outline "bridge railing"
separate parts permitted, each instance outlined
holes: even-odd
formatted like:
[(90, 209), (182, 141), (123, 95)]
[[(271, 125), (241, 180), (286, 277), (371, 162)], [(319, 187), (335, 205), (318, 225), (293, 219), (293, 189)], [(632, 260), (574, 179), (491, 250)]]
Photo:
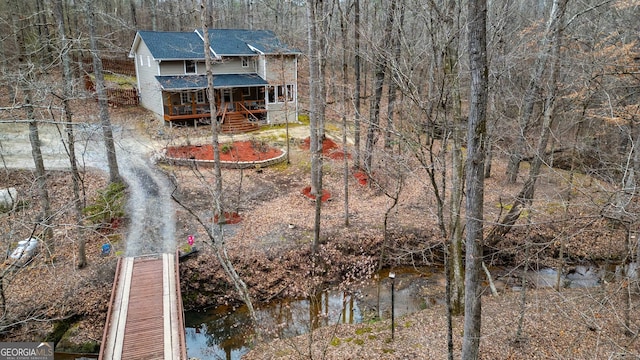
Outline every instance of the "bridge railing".
[[(180, 264), (179, 255), (179, 250), (176, 250), (175, 259), (174, 257), (175, 265), (175, 276), (177, 297), (178, 313), (178, 321), (182, 326), (182, 330), (186, 329), (185, 323), (183, 306), (181, 292), (179, 272), (179, 262)], [(186, 336), (185, 331), (180, 331), (179, 335), (181, 358), (187, 360), (186, 341)]]
[(99, 356), (98, 360), (104, 360), (105, 343), (106, 344), (109, 331), (109, 327), (111, 319), (112, 312), (112, 308), (114, 303), (114, 299), (116, 295), (117, 287), (119, 279), (119, 275), (121, 268), (122, 257), (118, 257), (115, 274), (110, 297), (108, 310), (104, 328), (103, 333)]

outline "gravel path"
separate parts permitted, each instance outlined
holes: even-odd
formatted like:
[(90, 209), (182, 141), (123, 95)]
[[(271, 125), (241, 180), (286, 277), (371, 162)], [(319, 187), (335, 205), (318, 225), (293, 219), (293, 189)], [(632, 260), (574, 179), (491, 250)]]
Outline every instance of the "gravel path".
[[(174, 205), (170, 195), (173, 188), (166, 176), (157, 169), (149, 159), (157, 145), (137, 135), (136, 130), (115, 126), (114, 136), (120, 173), (129, 187), (130, 195), (128, 206), (128, 211), (131, 217), (131, 224), (127, 238), (125, 256), (135, 256), (175, 251), (175, 226)], [(4, 167), (13, 168), (34, 169), (27, 124), (10, 124), (2, 123), (0, 127), (0, 146), (1, 160)], [(100, 126), (92, 124), (77, 124), (75, 128), (76, 150), (81, 166), (108, 171)], [(39, 135), (42, 145), (42, 151), (46, 169), (69, 169), (69, 162), (60, 131), (55, 125), (39, 125)]]

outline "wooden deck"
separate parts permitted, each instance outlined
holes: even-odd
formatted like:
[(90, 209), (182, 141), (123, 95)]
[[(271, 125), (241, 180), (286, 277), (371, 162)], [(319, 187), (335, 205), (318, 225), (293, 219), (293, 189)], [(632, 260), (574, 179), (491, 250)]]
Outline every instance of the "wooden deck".
[[(252, 100), (236, 102), (230, 107), (217, 105), (217, 117), (221, 124), (221, 133), (241, 133), (253, 131), (259, 129), (259, 124), (264, 121), (267, 111), (263, 101)], [(198, 104), (195, 103), (190, 105), (164, 105), (164, 121), (172, 127), (174, 122), (193, 122), (194, 127), (200, 123), (205, 124), (210, 124), (211, 118), (208, 105)]]
[(114, 359), (163, 359), (186, 360), (185, 332), (176, 256), (171, 254), (164, 254), (152, 257), (123, 258), (119, 260), (108, 314), (99, 359), (109, 360)]

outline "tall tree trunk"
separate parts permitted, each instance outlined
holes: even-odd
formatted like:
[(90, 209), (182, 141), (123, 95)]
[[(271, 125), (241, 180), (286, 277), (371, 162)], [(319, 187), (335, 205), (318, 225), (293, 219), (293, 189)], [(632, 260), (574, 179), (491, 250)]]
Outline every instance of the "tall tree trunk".
[(253, 29), (254, 27), (253, 22), (254, 24), (254, 15), (253, 13), (254, 9), (253, 0), (246, 0), (246, 19), (247, 25), (249, 29)]
[[(372, 167), (374, 146), (377, 140), (377, 135), (380, 129), (379, 121), (380, 113), (380, 105), (385, 77), (388, 67), (388, 59), (384, 54), (377, 57), (375, 69), (375, 77), (373, 85), (373, 96), (370, 103), (369, 125), (367, 129), (367, 133), (364, 158), (364, 166), (367, 173), (371, 174), (373, 170)], [(387, 9), (385, 26), (381, 43), (381, 47), (386, 47), (390, 42), (393, 35), (394, 18), (397, 4), (396, 1), (390, 1)]]
[(203, 51), (205, 55), (205, 61), (207, 81), (207, 90), (212, 127), (212, 144), (214, 155), (214, 169), (215, 183), (213, 193), (214, 210), (218, 215), (218, 223), (213, 222), (207, 229), (209, 237), (213, 244), (216, 256), (222, 267), (246, 305), (253, 323), (257, 323), (257, 319), (247, 286), (235, 269), (235, 268), (229, 257), (224, 240), (223, 224), (225, 223), (225, 216), (222, 198), (223, 192), (218, 135), (220, 126), (217, 121), (217, 111), (215, 101), (212, 62), (213, 61), (210, 47), (208, 21), (209, 18), (205, 4), (205, 0), (201, 0), (200, 5), (200, 19), (204, 41)]
[(468, 5), (469, 33), (469, 50), (471, 77), (471, 87), (467, 137), (466, 187), (467, 191), (466, 206), (466, 257), (465, 280), (465, 307), (464, 330), (462, 349), (462, 359), (469, 360), (478, 359), (481, 330), (481, 273), (483, 237), (484, 168), (485, 154), (486, 119), (488, 84), (488, 73), (486, 39), (486, 29), (487, 9), (486, 0), (470, 0)]
[(89, 0), (85, 0), (85, 13), (88, 21), (90, 41), (90, 48), (92, 56), (97, 98), (98, 98), (99, 114), (106, 151), (109, 170), (109, 177), (110, 183), (120, 182), (121, 180), (119, 172), (113, 135), (108, 106), (108, 101), (104, 77), (102, 62), (98, 48), (95, 19), (95, 15), (93, 7), (93, 1)]
[(47, 248), (45, 254), (47, 260), (51, 260), (54, 249), (51, 206), (46, 178), (46, 173), (43, 160), (39, 135), (38, 123), (36, 119), (33, 104), (32, 85), (33, 69), (31, 69), (32, 63), (26, 49), (24, 30), (28, 27), (18, 23), (18, 18), (16, 14), (13, 21), (13, 29), (18, 47), (19, 54), (18, 59), (20, 74), (18, 82), (23, 94), (23, 105), (26, 112), (26, 116), (29, 121), (29, 138), (31, 146), (32, 156), (35, 166), (36, 185), (38, 190), (38, 195), (42, 209), (39, 218), (35, 221), (43, 227), (42, 236)]
[(62, 0), (54, 0), (54, 14), (57, 22), (58, 38), (59, 36), (63, 87), (63, 109), (65, 116), (65, 127), (67, 138), (67, 149), (70, 161), (73, 189), (73, 199), (76, 221), (76, 232), (78, 248), (78, 268), (83, 268), (87, 265), (86, 254), (86, 242), (83, 229), (83, 216), (82, 212), (83, 206), (80, 194), (80, 186), (81, 180), (77, 164), (77, 160), (75, 150), (75, 141), (72, 122), (72, 113), (69, 105), (69, 101), (72, 95), (72, 83), (73, 77), (71, 67), (71, 61), (69, 53), (69, 42), (67, 39), (65, 31), (65, 23), (63, 13)]
[[(458, 0), (447, 0), (443, 5), (443, 22), (445, 35), (444, 42), (443, 69), (446, 87), (442, 89), (447, 100), (444, 105), (447, 127), (451, 129), (451, 135), (453, 143), (451, 154), (451, 162), (452, 166), (449, 205), (451, 209), (449, 219), (449, 247), (450, 285), (451, 315), (455, 316), (464, 315), (464, 275), (463, 252), (463, 233), (460, 221), (464, 184), (464, 162), (462, 152), (464, 129), (460, 91), (460, 67), (458, 59), (459, 55), (458, 49), (459, 45), (460, 19), (460, 4)], [(443, 178), (447, 176), (445, 172)]]
[(347, 16), (343, 11), (341, 4), (338, 1), (338, 5), (340, 16), (340, 23), (342, 39), (342, 85), (341, 96), (342, 118), (342, 137), (344, 160), (343, 172), (344, 192), (344, 225), (349, 227), (349, 160), (347, 148), (347, 133), (348, 129), (347, 124), (347, 105), (348, 95), (347, 91), (348, 81), (348, 74), (347, 55), (348, 41)]
[(134, 28), (136, 29), (138, 28), (137, 17), (136, 1), (134, 0), (130, 0), (129, 2), (131, 14), (131, 23), (132, 23)]
[(40, 44), (41, 54), (44, 62), (49, 63), (52, 61), (52, 49), (51, 45), (49, 41), (51, 37), (50, 36), (47, 20), (47, 16), (48, 12), (47, 3), (49, 2), (44, 2), (41, 0), (36, 0), (37, 18), (38, 26), (37, 24), (38, 37)]
[[(0, 44), (0, 70), (1, 74), (5, 74), (9, 73), (9, 70), (11, 66), (9, 58), (8, 42), (2, 41)], [(8, 81), (3, 84), (7, 87), (6, 90), (9, 95), (9, 102), (13, 103), (16, 101), (15, 97), (16, 93), (15, 88), (15, 82)]]
[(156, 0), (148, 0), (150, 11), (151, 21), (151, 25), (152, 31), (156, 31), (158, 30), (157, 19), (157, 5)]
[[(400, 12), (399, 19), (399, 23), (393, 33), (391, 42), (394, 56), (392, 66), (389, 67), (390, 73), (390, 79), (388, 89), (387, 123), (385, 128), (384, 147), (387, 148), (391, 148), (392, 136), (394, 123), (393, 118), (396, 110), (395, 107), (397, 99), (398, 84), (397, 79), (398, 76), (397, 71), (401, 58), (401, 44), (402, 28), (404, 23), (405, 5), (403, 1), (398, 0), (399, 4), (398, 8)], [(396, 16), (395, 14), (391, 14), (392, 16)]]
[(513, 147), (510, 149), (509, 160), (507, 167), (507, 177), (510, 184), (516, 182), (520, 164), (525, 155), (526, 141), (526, 132), (531, 126), (535, 106), (541, 86), (543, 76), (554, 45), (549, 43), (557, 42), (556, 34), (559, 30), (559, 23), (565, 12), (560, 13), (557, 1), (554, 1), (545, 32), (542, 40), (541, 51), (538, 56), (534, 68), (534, 73), (530, 80), (523, 99), (523, 109), (519, 117), (518, 122), (519, 127), (517, 140)]
[(310, 142), (311, 164), (311, 194), (315, 195), (316, 202), (315, 207), (314, 233), (312, 245), (312, 253), (315, 254), (320, 240), (320, 221), (323, 189), (322, 186), (322, 149), (324, 134), (324, 92), (323, 54), (323, 42), (320, 38), (323, 33), (324, 18), (324, 5), (322, 0), (307, 0), (308, 34), (309, 67), (310, 85)]
[(520, 216), (523, 209), (530, 204), (533, 199), (535, 187), (540, 170), (544, 160), (544, 156), (550, 136), (551, 126), (554, 119), (555, 101), (557, 89), (557, 80), (559, 68), (559, 56), (562, 31), (562, 21), (566, 10), (567, 0), (554, 0), (553, 6), (554, 30), (551, 36), (552, 46), (548, 51), (547, 56), (554, 57), (550, 70), (549, 91), (545, 103), (543, 121), (541, 132), (536, 149), (536, 154), (532, 161), (528, 177), (519, 193), (512, 204), (508, 213), (501, 219), (499, 223), (494, 225), (487, 235), (487, 244), (494, 245), (505, 235), (509, 232)]
[(355, 0), (354, 3), (354, 75), (355, 79), (354, 100), (354, 106), (355, 110), (354, 119), (354, 166), (359, 169), (361, 165), (360, 153), (361, 115), (361, 105), (360, 101), (361, 93), (361, 79), (360, 48), (360, 0)]

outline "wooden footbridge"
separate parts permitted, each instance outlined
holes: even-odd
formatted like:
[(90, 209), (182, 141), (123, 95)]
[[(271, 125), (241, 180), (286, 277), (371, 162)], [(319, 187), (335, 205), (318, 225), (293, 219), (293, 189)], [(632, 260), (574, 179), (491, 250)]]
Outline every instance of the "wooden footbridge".
[(162, 254), (153, 256), (119, 258), (99, 357), (105, 360), (119, 359), (132, 360), (154, 360), (159, 359), (186, 360), (185, 332), (182, 303), (180, 293), (178, 265), (177, 256), (172, 254)]

